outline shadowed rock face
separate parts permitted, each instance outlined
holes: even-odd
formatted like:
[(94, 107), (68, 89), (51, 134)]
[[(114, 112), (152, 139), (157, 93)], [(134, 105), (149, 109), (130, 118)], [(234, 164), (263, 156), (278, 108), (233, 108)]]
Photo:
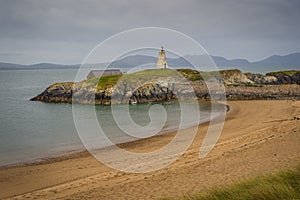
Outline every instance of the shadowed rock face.
[(277, 79), (277, 84), (300, 84), (300, 71), (288, 71), (290, 72), (274, 73), (268, 73), (271, 75), (275, 76)]
[[(134, 92), (129, 92), (121, 93), (113, 91), (112, 88), (107, 88), (103, 90), (97, 91), (88, 90), (88, 88), (76, 88), (72, 89), (73, 86), (75, 86), (74, 83), (57, 83), (49, 87), (43, 92), (30, 100), (34, 101), (38, 101), (58, 103), (71, 103), (94, 104), (111, 104), (112, 102), (116, 104), (123, 103), (139, 103), (150, 102), (165, 101), (173, 99), (176, 99), (175, 95), (169, 88), (161, 86), (157, 84), (148, 84), (133, 91)], [(71, 98), (73, 93), (73, 99)]]
[(256, 84), (270, 84), (274, 85), (283, 84), (300, 84), (300, 71), (293, 70), (291, 71), (273, 72), (268, 73), (265, 75), (259, 74), (245, 73), (246, 77), (252, 81)]
[[(137, 87), (139, 80), (133, 81), (131, 85), (124, 82), (115, 86), (99, 87), (98, 82), (83, 81), (78, 83), (68, 82), (56, 83), (50, 86), (40, 94), (30, 100), (34, 101), (38, 101), (58, 103), (66, 103), (97, 104), (141, 103), (148, 102), (153, 102), (166, 101), (175, 99), (179, 96), (181, 97), (192, 98), (196, 96), (200, 99), (210, 99), (210, 94), (205, 84), (202, 79), (194, 81), (190, 81), (191, 86), (184, 84), (175, 84), (177, 78), (167, 76), (163, 77), (149, 79), (145, 84)], [(300, 71), (278, 72), (269, 73), (265, 75), (248, 73), (243, 74), (240, 70), (226, 70), (220, 72), (222, 80), (226, 86), (226, 99), (300, 99)], [(209, 91), (213, 93), (216, 91)]]
[(72, 101), (72, 91), (74, 84), (73, 82), (63, 82), (61, 83), (56, 83), (50, 86), (44, 91), (42, 93), (35, 97), (30, 100), (34, 101), (52, 102), (54, 103), (71, 103)]

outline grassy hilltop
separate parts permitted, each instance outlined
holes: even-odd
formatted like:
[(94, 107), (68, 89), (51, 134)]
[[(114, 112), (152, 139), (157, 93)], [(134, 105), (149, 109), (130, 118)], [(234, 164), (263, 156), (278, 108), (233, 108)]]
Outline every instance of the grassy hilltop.
[(136, 72), (130, 74), (116, 75), (97, 77), (90, 79), (82, 81), (83, 84), (97, 84), (97, 88), (101, 90), (102, 89), (116, 85), (118, 81), (123, 81), (121, 82), (131, 85), (129, 84), (134, 84), (138, 81), (141, 82), (145, 82), (160, 78), (164, 78), (180, 76), (180, 75), (176, 70), (162, 69), (147, 69), (149, 70), (145, 70)]
[(300, 84), (300, 71), (294, 70), (286, 71), (270, 72), (265, 75), (260, 74), (244, 73), (236, 69), (205, 72), (200, 72), (196, 70), (190, 69), (178, 69), (174, 70), (168, 69), (150, 69), (128, 74), (118, 75), (104, 76), (100, 78), (96, 77), (88, 80), (82, 81), (83, 86), (91, 84), (97, 84), (97, 89), (104, 89), (113, 86), (122, 79), (122, 82), (126, 82), (128, 84), (135, 84), (137, 80), (141, 82), (145, 82), (161, 78), (173, 77), (182, 77), (186, 80), (192, 82), (207, 80), (212, 79), (210, 78), (222, 79), (225, 85), (237, 85), (242, 84), (250, 86), (257, 84), (295, 84)]

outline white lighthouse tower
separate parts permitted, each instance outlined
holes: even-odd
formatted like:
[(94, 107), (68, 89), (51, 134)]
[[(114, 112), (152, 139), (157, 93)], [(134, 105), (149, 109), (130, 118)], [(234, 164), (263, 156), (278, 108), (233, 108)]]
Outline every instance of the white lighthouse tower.
[(166, 69), (167, 67), (167, 61), (165, 51), (163, 48), (162, 46), (158, 56), (157, 67), (159, 69)]

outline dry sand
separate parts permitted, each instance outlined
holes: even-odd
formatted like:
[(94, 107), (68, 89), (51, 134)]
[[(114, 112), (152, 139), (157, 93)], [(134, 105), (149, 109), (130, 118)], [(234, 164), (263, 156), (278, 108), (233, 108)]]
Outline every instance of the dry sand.
[[(228, 101), (231, 110), (227, 115), (225, 125), (221, 136), (216, 146), (208, 156), (200, 160), (198, 156), (200, 146), (209, 124), (200, 125), (197, 136), (188, 151), (175, 162), (166, 168), (158, 171), (144, 174), (136, 174), (120, 172), (109, 168), (100, 163), (86, 152), (51, 160), (40, 164), (9, 168), (0, 170), (0, 198), (31, 199), (156, 199), (162, 197), (172, 197), (195, 194), (213, 187), (226, 185), (252, 177), (274, 172), (284, 169), (291, 168), (300, 163), (300, 120), (294, 120), (295, 115), (300, 117), (300, 101), (263, 101)], [(153, 150), (162, 146), (172, 139), (174, 133), (120, 145), (125, 149), (136, 152)], [(185, 132), (188, 134), (189, 128)]]

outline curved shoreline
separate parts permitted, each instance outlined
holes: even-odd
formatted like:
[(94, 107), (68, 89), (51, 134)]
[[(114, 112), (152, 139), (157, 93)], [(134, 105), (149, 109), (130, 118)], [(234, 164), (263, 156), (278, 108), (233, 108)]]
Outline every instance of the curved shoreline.
[[(0, 170), (5, 169), (23, 167), (48, 164), (61, 161), (71, 159), (91, 156), (90, 152), (83, 146), (84, 150), (83, 148), (82, 150), (76, 149), (59, 153), (55, 154), (58, 156), (52, 156), (41, 158), (39, 158), (23, 162), (22, 162), (0, 166)], [(136, 140), (123, 142), (116, 144), (118, 146), (123, 147), (130, 146), (134, 144), (135, 145), (142, 142), (146, 142), (152, 138), (158, 137), (169, 134), (173, 134), (177, 131), (173, 129), (169, 130), (166, 130), (148, 138), (141, 138)], [(209, 124), (211, 119), (208, 119), (203, 122), (201, 122), (197, 125), (195, 125), (182, 129), (184, 130), (197, 127), (197, 126)], [(219, 104), (223, 104), (226, 108), (226, 113), (230, 113), (230, 107), (229, 105), (225, 103), (225, 104), (217, 102), (214, 103)], [(108, 148), (109, 148), (109, 146), (104, 147), (95, 150), (98, 151), (104, 150)]]
[[(225, 185), (256, 176), (274, 172), (283, 169), (291, 168), (300, 162), (300, 121), (292, 118), (300, 115), (300, 101), (229, 101), (230, 111), (227, 116), (223, 132), (217, 144), (213, 150), (206, 158), (199, 160), (198, 156), (199, 150), (207, 125), (203, 124), (199, 126), (198, 133), (191, 147), (176, 162), (162, 170), (144, 174), (133, 174), (120, 172), (109, 168), (103, 165), (90, 156), (82, 155), (82, 157), (68, 159), (51, 163), (38, 165), (5, 169), (0, 169), (0, 187), (3, 191), (0, 198), (15, 196), (15, 199), (33, 198), (54, 199), (73, 199), (78, 198), (85, 199), (126, 199), (130, 198), (141, 199), (150, 199), (164, 197), (176, 197), (205, 191), (209, 188)], [(151, 151), (172, 138), (172, 134), (166, 134), (157, 137), (130, 144), (126, 149), (137, 151)], [(186, 133), (189, 133), (187, 128)]]

